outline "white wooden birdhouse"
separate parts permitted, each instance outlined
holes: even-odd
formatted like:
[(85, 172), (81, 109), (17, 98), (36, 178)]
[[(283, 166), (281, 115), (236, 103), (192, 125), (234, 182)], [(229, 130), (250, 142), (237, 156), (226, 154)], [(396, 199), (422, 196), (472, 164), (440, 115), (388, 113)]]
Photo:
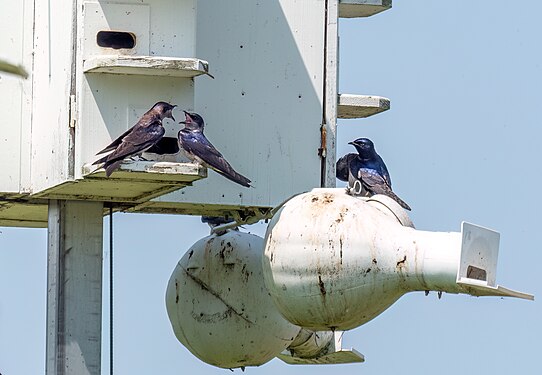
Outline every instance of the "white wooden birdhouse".
[[(135, 212), (228, 215), (249, 221), (264, 217), (270, 209), (294, 194), (319, 186), (334, 186), (335, 130), (337, 118), (365, 117), (389, 109), (389, 99), (337, 93), (338, 53), (338, 17), (364, 17), (390, 8), (390, 1), (328, 1), (220, 2), (207, 0), (87, 1), (64, 3), (24, 1), (0, 5), (1, 20), (0, 53), (25, 66), (31, 75), (25, 80), (4, 75), (0, 81), (0, 104), (5, 118), (0, 156), (4, 176), (0, 181), (0, 225), (47, 226), (47, 200), (52, 199), (110, 201), (117, 209)], [(163, 120), (166, 131), (162, 146), (148, 155), (149, 161), (127, 161), (108, 178), (92, 164), (97, 158), (96, 153), (129, 128), (158, 100), (176, 104), (177, 121)], [(253, 188), (240, 186), (201, 166), (190, 162), (179, 153), (176, 139), (182, 109), (198, 113), (206, 120), (205, 135), (237, 171), (251, 179)]]

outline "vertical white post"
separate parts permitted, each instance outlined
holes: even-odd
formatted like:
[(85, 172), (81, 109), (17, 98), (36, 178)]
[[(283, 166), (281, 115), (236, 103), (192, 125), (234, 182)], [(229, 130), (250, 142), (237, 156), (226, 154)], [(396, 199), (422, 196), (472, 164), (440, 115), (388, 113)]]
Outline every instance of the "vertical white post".
[(99, 375), (101, 371), (101, 328), (102, 306), (102, 280), (103, 202), (68, 201), (50, 200), (49, 205), (48, 222), (47, 306), (46, 375), (88, 374)]
[(338, 6), (339, 0), (327, 0), (326, 5), (327, 9), (326, 13), (325, 46), (325, 77), (324, 98), (325, 96), (324, 109), (325, 142), (324, 146), (326, 151), (322, 158), (323, 166), (322, 187), (335, 187), (336, 182), (335, 173), (335, 162), (336, 158), (335, 151), (337, 116), (338, 86)]

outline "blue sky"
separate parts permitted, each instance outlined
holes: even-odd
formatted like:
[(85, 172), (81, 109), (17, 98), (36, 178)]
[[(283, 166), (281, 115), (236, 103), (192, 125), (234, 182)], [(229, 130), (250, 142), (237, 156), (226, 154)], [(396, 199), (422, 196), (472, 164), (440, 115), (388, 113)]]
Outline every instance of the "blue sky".
[[(395, 190), (413, 209), (411, 216), (418, 229), (459, 232), (462, 219), (500, 231), (501, 235), (497, 284), (542, 296), (539, 211), (542, 207), (538, 190), (542, 183), (539, 148), (541, 132), (538, 109), (542, 79), (540, 43), (542, 3), (533, 0), (514, 4), (509, 1), (395, 1), (392, 10), (367, 19), (340, 20), (340, 92), (386, 96), (391, 99), (391, 111), (366, 119), (339, 121), (337, 154), (354, 151), (346, 142), (362, 136), (373, 139), (392, 176)], [(336, 366), (289, 366), (276, 359), (261, 367), (246, 370), (258, 374), (322, 374), (337, 370), (347, 374), (435, 374), (479, 373), (484, 374), (541, 373), (538, 357), (542, 344), (541, 303), (491, 297), (478, 298), (445, 294), (441, 300), (433, 294), (413, 293), (405, 296), (380, 316), (365, 325), (345, 334), (344, 345), (354, 347), (366, 356), (366, 363)], [(202, 363), (176, 341), (165, 312), (164, 293), (171, 271), (189, 246), (208, 233), (208, 228), (199, 222), (199, 217), (115, 214), (115, 318), (115, 372), (121, 374), (177, 373), (214, 374), (226, 371)], [(7, 375), (43, 373), (45, 352), (46, 233), (43, 229), (0, 228), (0, 373)], [(152, 226), (154, 237), (133, 236)], [(266, 228), (260, 224), (246, 229), (262, 235)], [(107, 346), (105, 342), (103, 373), (107, 373)], [(104, 339), (107, 343), (107, 319), (104, 319)]]

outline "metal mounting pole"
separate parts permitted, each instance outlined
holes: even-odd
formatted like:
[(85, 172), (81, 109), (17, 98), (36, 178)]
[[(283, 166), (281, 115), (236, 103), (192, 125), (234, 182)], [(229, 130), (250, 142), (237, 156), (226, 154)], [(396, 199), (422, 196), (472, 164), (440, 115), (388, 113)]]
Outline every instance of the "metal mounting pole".
[(103, 206), (102, 202), (68, 201), (53, 200), (49, 202), (48, 221), (47, 305), (46, 375), (90, 374), (99, 375), (101, 371), (102, 278)]

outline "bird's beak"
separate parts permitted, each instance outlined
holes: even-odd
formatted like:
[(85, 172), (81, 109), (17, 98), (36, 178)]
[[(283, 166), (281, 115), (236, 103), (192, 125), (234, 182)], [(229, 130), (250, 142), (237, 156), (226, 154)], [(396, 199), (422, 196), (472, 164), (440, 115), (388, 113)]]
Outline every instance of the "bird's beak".
[(186, 123), (191, 121), (191, 118), (188, 112), (184, 110), (183, 111), (185, 114), (185, 121), (182, 121), (178, 123), (180, 124), (186, 124)]
[(354, 145), (354, 142), (348, 142), (348, 144), (353, 145)]
[(170, 116), (173, 121), (176, 121), (172, 113), (172, 110), (176, 107), (178, 106), (176, 105), (172, 105), (172, 107), (170, 111)]

